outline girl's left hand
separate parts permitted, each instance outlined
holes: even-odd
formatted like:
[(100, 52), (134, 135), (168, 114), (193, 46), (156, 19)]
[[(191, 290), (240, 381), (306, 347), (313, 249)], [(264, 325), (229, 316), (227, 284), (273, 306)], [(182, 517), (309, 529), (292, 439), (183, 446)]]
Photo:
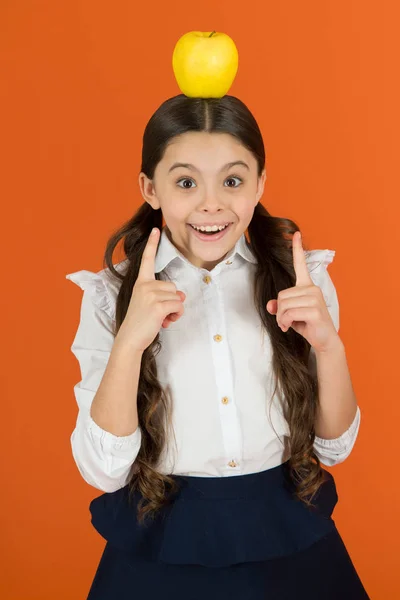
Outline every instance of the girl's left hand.
[(278, 298), (268, 301), (266, 308), (272, 314), (276, 314), (277, 322), (284, 333), (291, 327), (308, 341), (316, 352), (324, 352), (335, 345), (340, 339), (325, 302), (321, 288), (313, 283), (309, 273), (301, 240), (301, 234), (298, 230), (292, 237), (293, 260), (296, 277), (296, 286), (278, 292)]

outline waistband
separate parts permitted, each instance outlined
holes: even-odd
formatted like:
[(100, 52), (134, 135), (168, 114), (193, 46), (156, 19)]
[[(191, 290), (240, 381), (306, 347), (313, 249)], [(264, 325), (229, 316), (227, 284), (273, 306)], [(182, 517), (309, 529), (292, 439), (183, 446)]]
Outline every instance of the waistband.
[(332, 514), (338, 498), (334, 477), (324, 468), (325, 481), (312, 501), (316, 508), (308, 507), (293, 495), (295, 487), (289, 476), (288, 462), (258, 473), (225, 477), (200, 477), (173, 475), (179, 485), (179, 491), (168, 506), (162, 508), (154, 519), (139, 525), (136, 515), (136, 506), (142, 495), (136, 491), (129, 501), (127, 485), (113, 493), (105, 493), (90, 502), (91, 524), (109, 543), (126, 551), (133, 561), (135, 557), (172, 564), (196, 564), (211, 567), (221, 567), (243, 562), (258, 561), (287, 556), (306, 548), (333, 530), (335, 526)]

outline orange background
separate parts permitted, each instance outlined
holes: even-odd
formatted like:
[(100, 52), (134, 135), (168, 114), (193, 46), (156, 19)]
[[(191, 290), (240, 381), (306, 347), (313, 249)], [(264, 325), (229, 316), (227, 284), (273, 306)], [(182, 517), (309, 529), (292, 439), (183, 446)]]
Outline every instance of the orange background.
[(267, 183), (262, 201), (272, 214), (292, 218), (300, 224), (307, 249), (328, 248), (337, 251), (329, 270), (340, 298), (340, 335), (345, 344), (353, 382), (362, 413), (359, 436), (350, 458), (332, 469), (340, 495), (334, 518), (367, 590), (373, 600), (400, 599), (399, 562), (399, 477), (393, 471), (398, 454), (399, 266), (398, 224), (399, 212), (399, 19), (394, 2), (367, 3), (360, 0), (265, 2), (161, 2), (49, 1), (13, 1), (0, 4), (1, 165), (3, 266), (2, 421), (2, 545), (0, 595), (5, 600), (85, 599), (105, 542), (90, 525), (89, 501), (101, 493), (84, 482), (73, 461), (69, 441), (78, 414), (72, 388), (80, 379), (79, 365), (69, 350), (78, 324), (82, 292), (64, 276), (79, 269), (100, 270), (106, 240), (114, 229), (130, 217), (142, 201), (137, 182), (140, 165), (141, 138), (146, 122), (163, 100), (179, 93), (171, 65), (173, 46), (183, 33), (193, 30), (224, 31), (233, 38), (239, 50), (239, 70), (230, 93), (241, 98), (253, 112), (263, 132), (267, 155)]

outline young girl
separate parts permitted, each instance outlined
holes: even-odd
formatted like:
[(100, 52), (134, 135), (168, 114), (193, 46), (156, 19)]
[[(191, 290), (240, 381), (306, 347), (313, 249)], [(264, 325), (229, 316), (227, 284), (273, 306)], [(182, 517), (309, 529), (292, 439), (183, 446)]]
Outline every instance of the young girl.
[[(337, 293), (327, 270), (336, 253), (332, 250), (304, 251), (297, 225), (290, 219), (272, 216), (260, 203), (265, 181), (265, 151), (259, 127), (247, 107), (237, 97), (189, 98), (182, 94), (165, 101), (152, 116), (144, 132), (139, 186), (145, 201), (134, 216), (113, 235), (106, 246), (104, 269), (96, 273), (84, 270), (66, 276), (84, 289), (79, 326), (71, 349), (80, 364), (82, 379), (74, 388), (80, 412), (71, 439), (73, 456), (84, 480), (103, 492), (90, 503), (93, 526), (107, 541), (88, 596), (89, 600), (133, 599), (244, 600), (356, 600), (368, 598), (331, 515), (338, 499), (334, 478), (321, 464), (332, 466), (346, 460), (355, 444), (361, 418), (358, 405), (329, 410), (337, 419), (327, 419), (329, 389), (318, 379), (344, 363), (344, 347), (338, 335), (339, 315)], [(113, 251), (122, 239), (126, 260), (112, 264)], [(338, 404), (344, 386), (334, 372)]]

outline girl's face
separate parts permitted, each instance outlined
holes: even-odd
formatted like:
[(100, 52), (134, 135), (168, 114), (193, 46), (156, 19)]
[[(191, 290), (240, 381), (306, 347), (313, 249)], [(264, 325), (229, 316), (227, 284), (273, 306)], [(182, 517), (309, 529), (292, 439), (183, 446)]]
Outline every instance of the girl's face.
[[(264, 171), (259, 179), (257, 175), (257, 162), (251, 153), (232, 136), (224, 133), (188, 132), (174, 138), (168, 146), (162, 159), (157, 165), (153, 180), (148, 179), (142, 172), (139, 176), (139, 184), (144, 199), (155, 209), (161, 208), (166, 225), (169, 239), (182, 254), (195, 266), (211, 271), (227, 254), (246, 230), (252, 218), (254, 210), (263, 192), (266, 176)], [(212, 225), (222, 225), (229, 224), (224, 233), (202, 239), (191, 226)]]

